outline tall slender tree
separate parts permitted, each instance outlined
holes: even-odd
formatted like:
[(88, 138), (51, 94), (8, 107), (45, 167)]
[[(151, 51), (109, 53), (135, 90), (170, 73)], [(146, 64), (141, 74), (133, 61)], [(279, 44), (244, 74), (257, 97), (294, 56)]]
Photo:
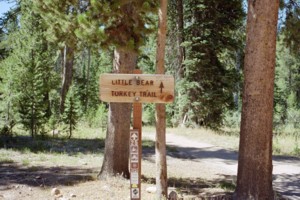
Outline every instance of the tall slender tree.
[(16, 56), (10, 56), (10, 54), (13, 50), (15, 38), (8, 36), (16, 34), (19, 28), (19, 22), (18, 18), (20, 11), (20, 6), (15, 4), (15, 8), (10, 10), (2, 15), (0, 19), (0, 115), (1, 121), (0, 126), (1, 132), (7, 134), (11, 134), (13, 126), (15, 125), (17, 120), (17, 116), (16, 99), (17, 93), (15, 89), (16, 81), (14, 78), (17, 66), (16, 65)]
[(63, 0), (65, 1), (55, 0), (47, 0), (45, 1), (33, 0), (34, 9), (42, 16), (44, 23), (46, 23), (48, 27), (47, 29), (48, 35), (47, 39), (52, 42), (56, 44), (61, 53), (62, 61), (62, 66), (61, 75), (62, 79), (61, 86), (61, 95), (60, 110), (62, 114), (64, 110), (64, 105), (66, 96), (69, 89), (72, 84), (73, 77), (75, 54), (77, 46), (77, 38), (74, 31), (78, 28), (78, 22), (77, 18), (79, 14), (86, 8), (87, 3), (83, 4), (85, 1)]
[[(178, 68), (177, 77), (180, 78), (176, 85), (179, 98), (176, 101), (175, 115), (180, 124), (196, 126), (204, 126), (212, 128), (217, 128), (222, 125), (224, 115), (225, 111), (234, 107), (232, 95), (236, 89), (235, 84), (238, 79), (238, 74), (235, 69), (235, 65), (227, 61), (235, 59), (235, 51), (242, 42), (240, 38), (236, 36), (236, 31), (241, 27), (244, 14), (242, 6), (242, 1), (238, 0), (230, 1), (225, 4), (220, 0), (190, 0), (181, 2), (185, 5), (182, 6), (180, 1), (173, 1), (173, 7), (176, 8), (175, 16), (178, 20), (172, 22), (177, 24), (179, 36), (177, 41), (183, 40), (181, 44), (182, 51), (180, 55), (184, 55), (184, 62), (180, 61), (176, 68)], [(184, 30), (182, 36), (182, 31), (178, 28), (182, 27), (181, 9), (183, 9)], [(183, 59), (179, 55), (177, 59)]]
[[(156, 177), (157, 199), (166, 198), (168, 194), (167, 189), (168, 187), (167, 182), (167, 174), (166, 151), (166, 108), (164, 104), (156, 104), (156, 143), (155, 147), (156, 153)], [(167, 10), (168, 0), (160, 0), (159, 17), (159, 25), (157, 41), (156, 62), (156, 74), (165, 74), (165, 49), (166, 43), (167, 21)]]
[(70, 91), (69, 89), (68, 93), (66, 97), (65, 110), (63, 117), (63, 120), (66, 125), (67, 125), (69, 134), (68, 138), (70, 139), (72, 136), (74, 128), (75, 129), (78, 122), (78, 120), (80, 116), (80, 108), (78, 94), (76, 89), (75, 86), (71, 86)]
[(180, 80), (183, 78), (184, 74), (184, 65), (185, 53), (185, 49), (183, 45), (184, 39), (184, 18), (183, 1), (181, 0), (177, 0), (176, 4), (176, 8), (177, 12), (176, 11), (177, 16), (176, 20), (177, 34), (178, 55), (178, 65), (177, 74), (177, 79)]
[[(48, 45), (45, 34), (45, 29), (40, 16), (32, 10), (32, 1), (30, 0), (20, 2), (21, 9), (22, 11), (18, 18), (18, 23), (19, 29), (10, 34), (7, 38), (8, 46), (12, 52), (6, 62), (8, 70), (4, 71), (8, 73), (4, 83), (11, 91), (5, 94), (7, 102), (7, 110), (13, 110), (8, 108), (13, 102), (16, 107), (17, 104), (20, 115), (20, 121), (26, 129), (30, 130), (32, 136), (35, 136), (40, 131), (42, 126), (50, 115), (49, 93), (53, 85), (51, 84), (52, 78), (52, 70), (51, 66), (53, 63), (52, 57), (53, 55), (51, 50)], [(15, 100), (9, 100), (14, 96)]]
[(238, 168), (237, 187), (235, 195), (235, 199), (249, 200), (256, 199), (274, 199), (274, 195), (272, 185), (272, 145), (273, 113), (274, 78), (276, 43), (276, 37), (278, 16), (279, 0), (260, 0), (262, 1), (248, 0), (247, 32), (244, 74), (244, 83), (242, 109), (242, 118), (241, 123)]

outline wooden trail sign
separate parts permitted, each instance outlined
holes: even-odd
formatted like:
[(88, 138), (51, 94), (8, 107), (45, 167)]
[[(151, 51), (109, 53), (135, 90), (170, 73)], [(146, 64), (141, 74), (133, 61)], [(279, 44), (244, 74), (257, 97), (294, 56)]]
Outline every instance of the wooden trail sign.
[(142, 103), (172, 103), (174, 100), (174, 78), (169, 75), (159, 75), (157, 74), (153, 75), (141, 74), (141, 70), (135, 70), (133, 74), (102, 74), (100, 77), (100, 100), (107, 102), (133, 103), (133, 130), (130, 131), (130, 142), (129, 146), (130, 150), (130, 194), (131, 200), (141, 200), (141, 167), (142, 147), (141, 143), (142, 133)]
[(174, 100), (174, 80), (173, 76), (167, 75), (162, 75), (132, 74), (102, 74), (100, 77), (100, 100), (107, 102), (126, 102), (131, 103), (135, 102), (144, 103), (172, 103)]

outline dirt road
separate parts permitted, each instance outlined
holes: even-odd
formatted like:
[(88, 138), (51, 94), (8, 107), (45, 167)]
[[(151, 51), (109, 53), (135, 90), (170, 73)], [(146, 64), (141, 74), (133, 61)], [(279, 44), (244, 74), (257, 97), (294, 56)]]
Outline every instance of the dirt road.
[[(129, 185), (129, 181), (119, 177), (109, 178), (106, 180), (97, 180), (96, 176), (101, 168), (103, 156), (103, 148), (95, 148), (103, 145), (104, 141), (97, 139), (74, 139), (67, 142), (61, 140), (39, 141), (39, 145), (44, 144), (41, 142), (47, 142), (43, 151), (39, 152), (34, 151), (33, 145), (28, 145), (28, 140), (24, 143), (24, 137), (19, 137), (17, 141), (21, 141), (20, 144), (25, 144), (26, 150), (0, 148), (0, 199), (9, 200), (30, 200), (34, 199), (53, 200), (54, 198), (51, 192), (53, 188), (58, 188), (61, 192), (60, 196), (57, 200), (69, 199), (92, 200), (128, 200), (130, 194)], [(167, 134), (168, 155), (167, 156), (169, 186), (177, 191), (186, 199), (195, 199), (195, 197), (207, 197), (213, 195), (224, 194), (223, 185), (227, 188), (233, 189), (233, 184), (236, 180), (237, 168), (237, 152), (228, 150), (206, 143), (202, 143), (191, 138), (184, 137), (173, 134)], [(300, 159), (288, 157), (274, 157), (274, 186), (275, 190), (292, 200), (300, 199)], [(143, 154), (142, 168), (143, 182), (141, 192), (144, 200), (150, 200), (155, 199), (155, 194), (145, 192), (149, 186), (154, 186), (156, 173), (155, 160), (155, 155), (153, 146), (153, 142), (148, 143), (145, 139)], [(144, 137), (154, 140), (154, 134), (152, 130), (151, 133), (143, 133)], [(53, 151), (53, 144), (56, 144), (57, 152)]]
[[(237, 163), (238, 153), (234, 151), (224, 149), (210, 144), (198, 142), (186, 137), (176, 135), (172, 134), (167, 134), (167, 145), (173, 147), (171, 148), (176, 148), (176, 151), (168, 152), (168, 156), (180, 158), (187, 158), (196, 163), (201, 163), (202, 167), (201, 168), (202, 173), (205, 178), (210, 177), (214, 178), (219, 177), (220, 179), (224, 178), (231, 179), (236, 179), (237, 171)], [(276, 191), (280, 193), (285, 197), (292, 200), (300, 200), (300, 159), (291, 157), (277, 156), (273, 156), (273, 186)], [(143, 137), (154, 140), (154, 134), (147, 134)]]

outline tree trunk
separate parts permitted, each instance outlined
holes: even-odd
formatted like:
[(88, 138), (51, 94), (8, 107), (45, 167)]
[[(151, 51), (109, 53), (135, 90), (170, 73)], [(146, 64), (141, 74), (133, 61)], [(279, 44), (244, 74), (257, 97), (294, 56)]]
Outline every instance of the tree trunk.
[[(235, 84), (235, 90), (237, 90), (233, 93), (234, 103), (236, 110), (240, 109), (239, 108), (239, 104), (240, 88), (240, 84), (238, 80)], [(235, 67), (236, 73), (240, 73), (242, 57), (241, 52), (242, 51), (238, 50), (236, 52), (236, 60)]]
[[(98, 176), (100, 178), (105, 178), (108, 176), (113, 176), (118, 174), (124, 177), (129, 178), (129, 171), (128, 167), (129, 157), (129, 140), (130, 126), (131, 112), (132, 104), (126, 103), (110, 103), (108, 117), (108, 125), (106, 138), (105, 143), (105, 153), (101, 171)], [(115, 73), (131, 73), (135, 68), (137, 61), (137, 53), (126, 49), (117, 48), (114, 53), (114, 69)]]
[(62, 113), (64, 112), (64, 108), (65, 100), (67, 93), (72, 83), (73, 73), (74, 54), (74, 49), (66, 45), (65, 48), (64, 53), (64, 57), (62, 73), (62, 84), (61, 93), (60, 112)]
[[(165, 104), (156, 104), (156, 143), (155, 147), (156, 155), (156, 189), (157, 187), (156, 198), (161, 199), (166, 198), (168, 193), (167, 176), (166, 150), (166, 121)], [(160, 0), (159, 19), (159, 26), (157, 43), (156, 62), (156, 74), (164, 74), (165, 68), (164, 66), (166, 37), (167, 27), (167, 0)]]
[(177, 35), (178, 53), (178, 62), (177, 79), (179, 80), (183, 78), (184, 72), (184, 64), (183, 64), (185, 57), (185, 48), (180, 45), (184, 42), (184, 28), (183, 9), (183, 1), (181, 0), (177, 0), (177, 23), (176, 21), (178, 31)]
[[(181, 46), (184, 41), (184, 15), (183, 4), (183, 0), (178, 0), (176, 1), (177, 17), (176, 24), (178, 33), (177, 34), (177, 39), (178, 51), (177, 53), (178, 65), (176, 77), (176, 80), (179, 81), (183, 78), (184, 78), (184, 67), (185, 51), (185, 47)], [(180, 120), (181, 124), (180, 126), (183, 127), (185, 126), (185, 120), (187, 115), (186, 112), (187, 112), (186, 109), (182, 112)], [(178, 97), (182, 96), (182, 94), (178, 92)]]
[(276, 38), (279, 0), (262, 0), (258, 1), (252, 0), (248, 0), (247, 36), (245, 60), (244, 75), (245, 76), (244, 83), (242, 110), (242, 116), (240, 136), (240, 141), (238, 167), (237, 187), (234, 199), (243, 200), (274, 199), (272, 184), (272, 139), (273, 105), (274, 79)]
[(86, 86), (85, 90), (86, 88), (85, 103), (85, 110), (86, 112), (88, 108), (89, 94), (89, 88), (90, 76), (91, 60), (91, 49), (89, 46), (88, 51), (88, 60), (87, 71), (86, 82)]

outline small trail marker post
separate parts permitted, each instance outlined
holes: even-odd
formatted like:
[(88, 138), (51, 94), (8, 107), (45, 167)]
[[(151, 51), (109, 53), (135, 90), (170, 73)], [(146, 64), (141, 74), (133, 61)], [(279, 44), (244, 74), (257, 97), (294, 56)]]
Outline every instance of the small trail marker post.
[(174, 79), (171, 75), (154, 74), (152, 75), (142, 74), (141, 70), (135, 70), (133, 74), (102, 74), (100, 77), (100, 100), (107, 102), (122, 102), (133, 103), (133, 130), (130, 130), (130, 142), (129, 146), (130, 158), (130, 192), (131, 200), (141, 200), (141, 169), (142, 147), (142, 103), (172, 103), (174, 100)]

